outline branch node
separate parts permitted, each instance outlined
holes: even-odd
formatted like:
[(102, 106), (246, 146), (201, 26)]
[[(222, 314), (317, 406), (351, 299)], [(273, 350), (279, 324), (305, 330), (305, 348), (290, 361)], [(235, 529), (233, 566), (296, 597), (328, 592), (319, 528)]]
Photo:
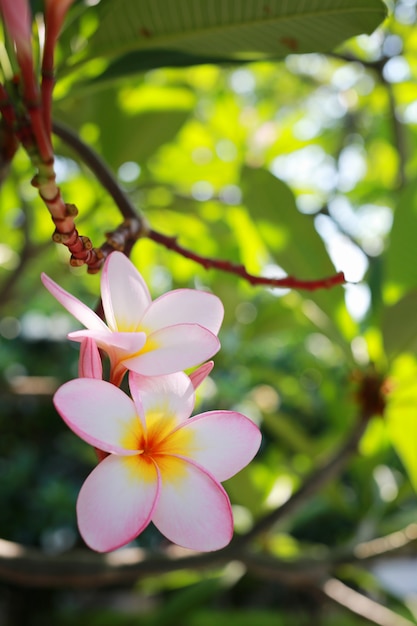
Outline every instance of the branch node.
[(65, 203), (66, 212), (66, 216), (71, 217), (75, 217), (78, 215), (78, 211), (77, 206), (71, 203)]
[(78, 258), (73, 255), (71, 255), (70, 260), (70, 265), (73, 267), (81, 267), (85, 263), (84, 259), (82, 259)]

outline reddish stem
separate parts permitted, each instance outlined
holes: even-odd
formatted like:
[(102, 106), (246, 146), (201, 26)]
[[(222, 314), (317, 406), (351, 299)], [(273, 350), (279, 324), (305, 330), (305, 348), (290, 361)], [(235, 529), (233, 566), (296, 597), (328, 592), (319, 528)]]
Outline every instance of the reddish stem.
[(42, 62), (42, 74), (41, 93), (42, 111), (44, 124), (49, 136), (51, 135), (52, 129), (52, 96), (54, 85), (54, 51), (56, 40), (56, 32), (52, 30), (49, 19), (46, 23), (45, 41)]
[(3, 84), (0, 84), (0, 111), (5, 121), (12, 130), (16, 124), (16, 118), (14, 109), (12, 105), (8, 94)]
[(330, 288), (346, 283), (343, 271), (325, 278), (312, 280), (301, 280), (291, 276), (280, 278), (271, 278), (253, 275), (247, 272), (244, 266), (240, 264), (235, 264), (229, 261), (205, 257), (199, 255), (179, 245), (176, 237), (167, 236), (150, 229), (145, 235), (154, 241), (163, 245), (167, 248), (176, 252), (200, 264), (206, 269), (216, 269), (239, 276), (247, 281), (252, 285), (261, 285), (273, 287), (300, 289), (312, 291), (322, 288)]
[(21, 81), (23, 93), (23, 99), (31, 124), (32, 131), (35, 138), (39, 154), (42, 161), (49, 162), (53, 157), (53, 151), (51, 141), (51, 134), (46, 129), (41, 109), (40, 92), (39, 87), (34, 72), (33, 64), (31, 55), (20, 53), (18, 49), (17, 56), (18, 62), (21, 72), (22, 79)]

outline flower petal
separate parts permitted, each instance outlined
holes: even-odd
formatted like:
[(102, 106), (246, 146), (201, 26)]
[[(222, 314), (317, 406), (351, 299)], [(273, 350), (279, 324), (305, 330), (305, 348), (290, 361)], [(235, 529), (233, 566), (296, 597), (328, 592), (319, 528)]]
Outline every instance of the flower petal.
[(93, 330), (102, 330), (109, 332), (105, 324), (93, 310), (59, 286), (50, 278), (42, 272), (41, 279), (44, 285), (48, 290), (60, 303), (66, 309), (80, 322), (87, 328)]
[(66, 423), (78, 436), (92, 445), (107, 452), (114, 452), (124, 455), (137, 454), (141, 439), (142, 431), (141, 423), (136, 413), (134, 404), (130, 398), (117, 387), (105, 381), (88, 378), (82, 378), (67, 382), (58, 389), (54, 396), (54, 403), (58, 412)]
[(213, 369), (214, 365), (214, 361), (208, 361), (199, 367), (189, 374), (190, 379), (194, 388), (197, 389), (207, 377)]
[(151, 299), (148, 288), (141, 275), (129, 259), (122, 253), (117, 251), (110, 254), (104, 265), (101, 282), (101, 294), (106, 320), (111, 330), (116, 331), (134, 332), (138, 329), (139, 323), (145, 311), (151, 303)]
[(98, 348), (96, 344), (92, 339), (88, 337), (82, 341), (80, 346), (79, 369), (79, 377), (84, 378), (102, 379), (102, 364)]
[(151, 413), (157, 413), (168, 416), (175, 419), (174, 425), (188, 419), (193, 409), (195, 401), (194, 389), (189, 378), (185, 373), (181, 372), (163, 376), (144, 376), (131, 372), (129, 376), (129, 380), (130, 390), (134, 401), (138, 400), (139, 406), (142, 410), (145, 416)]
[(103, 460), (92, 472), (87, 478), (80, 491), (77, 503), (77, 513), (79, 529), (84, 540), (89, 547), (100, 552), (105, 552), (116, 549), (134, 539), (148, 525), (158, 498), (160, 483), (157, 471), (153, 463), (145, 461), (141, 456), (129, 457), (120, 457), (111, 454)]
[(161, 493), (152, 518), (153, 523), (169, 540), (181, 546), (195, 550), (204, 551), (211, 551), (221, 549), (230, 542), (233, 532), (233, 520), (229, 498), (221, 485), (208, 473), (202, 468), (174, 456), (164, 456), (155, 459), (161, 474)]
[(97, 344), (101, 348), (109, 354), (117, 354), (120, 360), (138, 352), (144, 347), (146, 340), (146, 334), (142, 332), (110, 332), (106, 326), (106, 331), (97, 331), (81, 330), (72, 332), (68, 334), (68, 338), (74, 341), (82, 342), (87, 338), (93, 339)]
[(253, 459), (259, 448), (261, 441), (261, 434), (259, 429), (250, 419), (239, 413), (230, 411), (213, 411), (197, 415), (188, 420), (178, 427), (174, 435), (182, 431), (192, 434), (191, 444), (190, 458), (209, 471), (220, 482), (228, 479), (242, 469)]
[(179, 289), (163, 294), (152, 303), (142, 318), (141, 326), (148, 331), (155, 331), (165, 327), (180, 324), (190, 323), (199, 325), (210, 330), (213, 334), (217, 335), (223, 319), (224, 313), (223, 305), (218, 297), (212, 294), (207, 292), (189, 289)]
[[(122, 361), (127, 369), (146, 376), (158, 376), (180, 371), (195, 366), (213, 356), (220, 349), (220, 342), (214, 334), (196, 324), (181, 324), (162, 329), (151, 334), (147, 339), (143, 353), (135, 357)], [(147, 344), (155, 347), (146, 352)]]

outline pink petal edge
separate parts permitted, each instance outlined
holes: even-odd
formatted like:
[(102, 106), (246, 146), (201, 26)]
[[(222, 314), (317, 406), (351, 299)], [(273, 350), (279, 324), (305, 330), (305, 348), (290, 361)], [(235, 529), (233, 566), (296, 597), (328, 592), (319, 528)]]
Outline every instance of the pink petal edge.
[(58, 301), (62, 306), (87, 328), (91, 330), (99, 330), (109, 332), (109, 331), (106, 325), (93, 310), (79, 300), (63, 289), (43, 272), (41, 278), (42, 282), (46, 288)]
[[(66, 383), (59, 388), (55, 394), (53, 400), (56, 409), (69, 428), (82, 439), (88, 443), (104, 451), (128, 456), (138, 454), (138, 449), (134, 446), (140, 435), (142, 428), (136, 413), (133, 401), (119, 388), (105, 381), (89, 378), (80, 378)], [(132, 447), (127, 449), (126, 442), (132, 440)]]
[(208, 330), (196, 324), (180, 324), (162, 329), (151, 334), (148, 338), (150, 345), (157, 344), (154, 349), (129, 359), (122, 361), (126, 368), (144, 376), (159, 376), (181, 371), (193, 367), (210, 358), (220, 349), (220, 343), (217, 337)]
[(147, 286), (141, 275), (134, 265), (123, 253), (115, 251), (108, 256), (104, 265), (101, 280), (101, 294), (106, 320), (112, 331), (136, 332), (139, 328), (141, 318), (151, 303), (151, 297)]
[(189, 461), (197, 463), (208, 471), (220, 482), (227, 480), (240, 471), (251, 462), (259, 449), (262, 437), (260, 430), (254, 422), (240, 413), (231, 411), (211, 411), (194, 416), (177, 427), (176, 431), (183, 429), (193, 433), (193, 442)]
[(103, 460), (89, 475), (81, 488), (77, 502), (77, 514), (79, 530), (84, 540), (89, 547), (99, 552), (108, 552), (124, 545), (136, 538), (148, 525), (152, 517), (160, 492), (160, 477), (158, 471), (154, 465), (146, 467), (143, 476), (140, 471), (143, 461), (138, 457), (122, 458), (111, 455)]
[(169, 457), (166, 469), (172, 469), (172, 463), (179, 464), (180, 479), (177, 471), (171, 472), (159, 467), (161, 474), (161, 493), (153, 514), (152, 520), (156, 527), (172, 542), (189, 549), (201, 551), (212, 551), (221, 549), (229, 543), (233, 535), (233, 519), (230, 502), (226, 492), (211, 474), (197, 464), (178, 457)]

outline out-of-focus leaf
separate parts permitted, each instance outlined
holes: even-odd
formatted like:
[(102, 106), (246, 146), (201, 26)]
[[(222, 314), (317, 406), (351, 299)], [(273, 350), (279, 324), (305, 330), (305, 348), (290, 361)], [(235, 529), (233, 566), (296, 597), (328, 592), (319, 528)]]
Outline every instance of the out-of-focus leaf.
[(92, 95), (88, 98), (67, 98), (56, 106), (55, 117), (76, 128), (82, 130), (84, 124), (93, 125), (97, 130), (99, 151), (109, 165), (116, 168), (126, 161), (134, 161), (142, 165), (162, 145), (172, 140), (188, 117), (194, 104), (193, 94), (185, 89), (152, 90), (146, 86), (139, 86), (125, 89), (118, 93), (110, 89)]
[(390, 241), (385, 260), (385, 268), (387, 288), (386, 296), (390, 302), (396, 301), (410, 288), (414, 288), (417, 282), (416, 261), (416, 241), (415, 234), (417, 230), (417, 183), (413, 182), (405, 188), (396, 207), (392, 229), (390, 236)]
[(335, 273), (335, 269), (329, 257), (322, 239), (317, 232), (312, 218), (302, 214), (298, 211), (293, 193), (287, 185), (265, 169), (245, 168), (242, 172), (242, 185), (245, 203), (253, 219), (258, 226), (275, 260), (289, 274), (301, 279), (318, 279)]
[(386, 307), (384, 311), (382, 327), (385, 350), (388, 357), (392, 357), (398, 355), (402, 350), (411, 351), (415, 351), (417, 347), (417, 291), (413, 291), (408, 293), (400, 300), (390, 307)]
[(417, 418), (416, 414), (417, 398), (417, 359), (409, 354), (403, 354), (395, 360), (390, 376), (390, 380), (393, 388), (390, 394), (385, 414), (390, 438), (396, 451), (404, 465), (414, 489), (417, 490)]
[(163, 67), (190, 67), (195, 65), (224, 63), (229, 64), (241, 63), (241, 61), (223, 57), (204, 55), (197, 56), (177, 50), (157, 50), (145, 51), (142, 50), (130, 52), (112, 62), (107, 69), (89, 83), (94, 86), (97, 82), (101, 85), (104, 83), (134, 75), (140, 72)]
[[(227, 0), (170, 0), (169, 4), (161, 0), (102, 0), (94, 9), (98, 16), (97, 29), (88, 39), (80, 54), (82, 61), (100, 57), (115, 58), (134, 51), (150, 51), (148, 67), (156, 67), (157, 57), (153, 57), (153, 50), (159, 55), (161, 50), (182, 51), (195, 58), (191, 63), (206, 62), (207, 57), (253, 60), (265, 56), (282, 57), (290, 53), (301, 53), (330, 50), (345, 40), (362, 33), (371, 33), (386, 16), (386, 8), (382, 0), (315, 0), (306, 4), (304, 0), (294, 0), (290, 3), (277, 0), (261, 3), (248, 2), (244, 3)], [(76, 20), (73, 28), (79, 29)], [(71, 25), (67, 30), (71, 36)], [(166, 64), (166, 57), (161, 61)]]
[[(296, 205), (293, 193), (286, 184), (264, 169), (245, 168), (242, 172), (242, 185), (244, 202), (252, 218), (264, 240), (275, 262), (289, 274), (299, 279), (322, 279), (335, 274), (335, 270), (322, 239), (316, 231), (312, 217), (300, 213)], [(343, 292), (339, 286), (330, 290), (323, 289), (310, 293), (303, 305), (303, 311), (310, 321), (346, 349), (346, 344), (336, 320), (339, 308), (343, 305)]]
[(146, 626), (168, 626), (172, 624), (176, 625), (182, 622), (191, 611), (208, 603), (212, 598), (218, 594), (222, 586), (222, 578), (213, 578), (204, 580), (178, 591), (168, 599), (158, 611), (149, 619), (145, 619)]

